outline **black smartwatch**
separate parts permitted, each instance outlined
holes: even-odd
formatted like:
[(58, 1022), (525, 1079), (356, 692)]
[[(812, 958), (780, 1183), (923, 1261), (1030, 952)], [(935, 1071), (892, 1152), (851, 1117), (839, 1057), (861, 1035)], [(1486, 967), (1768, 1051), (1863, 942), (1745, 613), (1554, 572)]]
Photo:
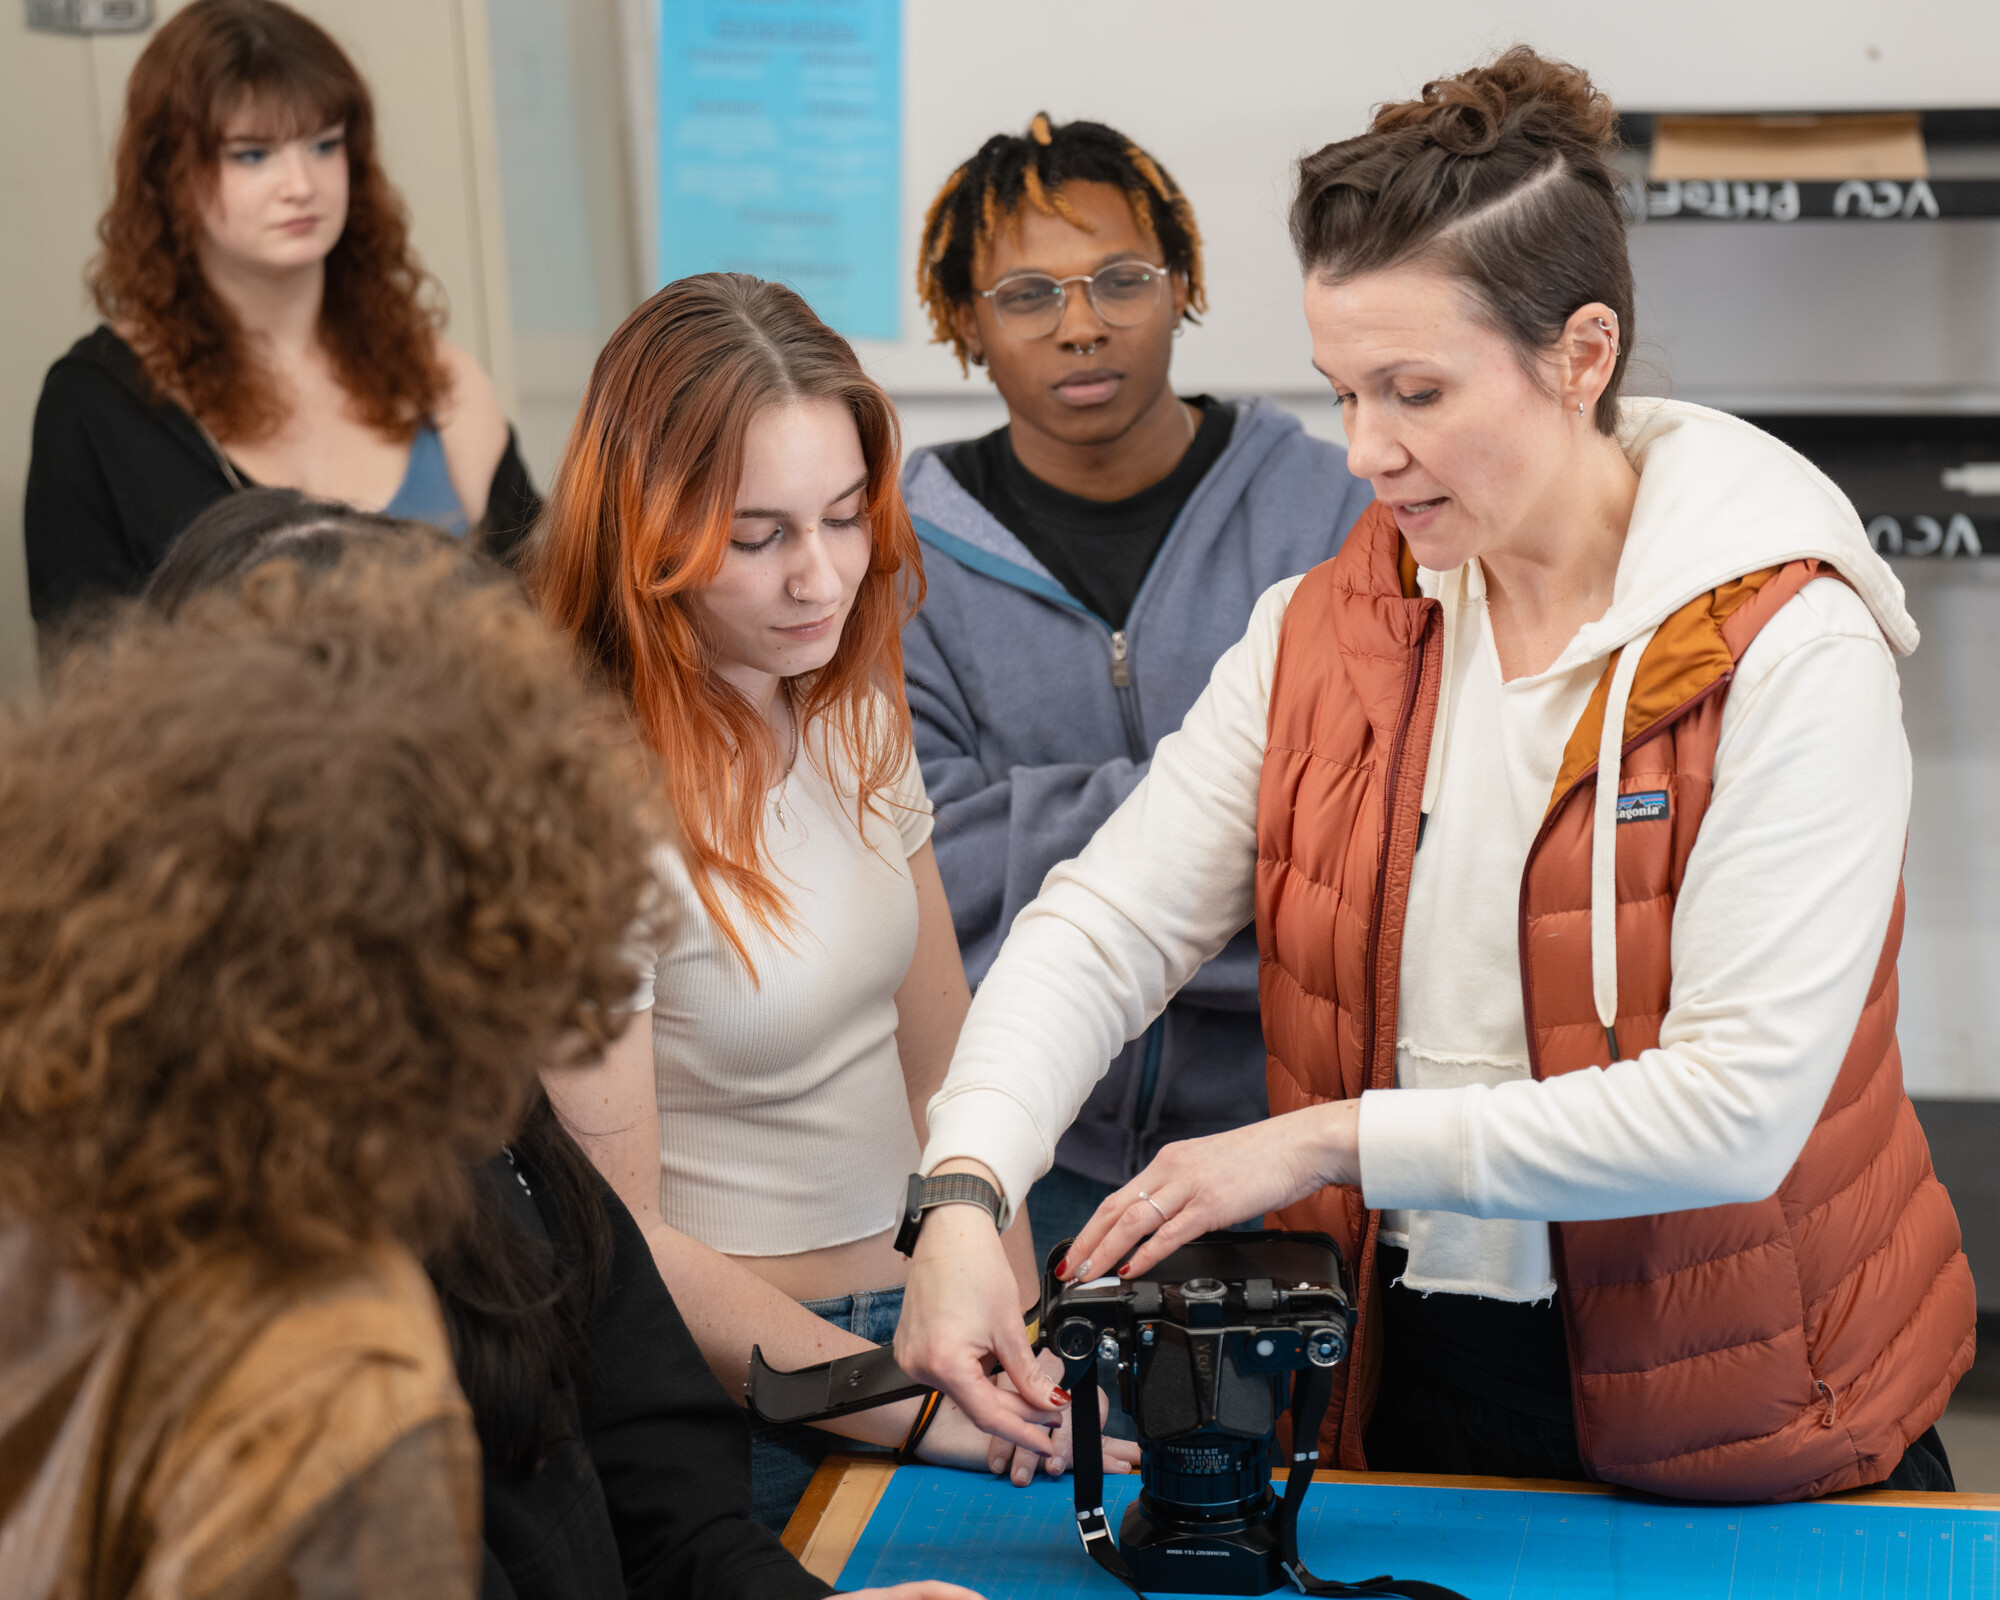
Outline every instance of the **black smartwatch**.
[(931, 1177), (913, 1174), (909, 1178), (904, 1216), (894, 1244), (895, 1249), (908, 1257), (914, 1252), (925, 1212), (939, 1205), (962, 1203), (978, 1205), (993, 1218), (996, 1228), (1001, 1228), (1005, 1204), (999, 1191), (985, 1179), (969, 1173), (950, 1173)]

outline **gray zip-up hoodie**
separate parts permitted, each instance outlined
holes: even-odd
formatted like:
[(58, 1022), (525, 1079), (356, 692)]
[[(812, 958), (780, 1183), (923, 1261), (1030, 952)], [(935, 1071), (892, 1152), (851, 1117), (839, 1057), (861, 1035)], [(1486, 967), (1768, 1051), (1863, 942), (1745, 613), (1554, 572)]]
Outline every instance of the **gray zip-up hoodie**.
[[(1239, 639), (1264, 588), (1330, 558), (1372, 494), (1346, 471), (1344, 451), (1306, 435), (1296, 419), (1268, 400), (1238, 401), (1230, 443), (1188, 499), (1137, 594), (1124, 630), (1115, 631), (1077, 600), (961, 486), (930, 449), (915, 450), (904, 468), (903, 491), (926, 557), (927, 603), (904, 631), (906, 675), (918, 756), (937, 818), (934, 845), (969, 976), (976, 987), (994, 960), (1007, 929), (1055, 865), (1074, 856), (1144, 776), (1156, 744), (1180, 725), (1222, 653)], [(1167, 1142), (1223, 1131), (1267, 1115), (1254, 933), (1246, 928), (1179, 993), (1160, 1017), (1114, 1061), (1057, 1149), (1058, 1164), (1107, 1183), (1126, 1182)]]

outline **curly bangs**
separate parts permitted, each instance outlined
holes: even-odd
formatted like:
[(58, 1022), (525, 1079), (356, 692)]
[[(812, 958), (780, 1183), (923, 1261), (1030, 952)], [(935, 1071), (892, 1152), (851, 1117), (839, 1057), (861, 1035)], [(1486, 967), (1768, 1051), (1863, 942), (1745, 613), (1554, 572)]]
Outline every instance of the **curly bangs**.
[(651, 829), (638, 762), (612, 735), (621, 719), (587, 691), (512, 583), (466, 555), (424, 544), (353, 552), (333, 571), (310, 578), (285, 559), (255, 568), (237, 589), (196, 597), (172, 620), (136, 610), (113, 635), (63, 660), (46, 703), (0, 725), (0, 1217), (31, 1222), (78, 1267), (128, 1278), (167, 1268), (210, 1244), (242, 1244), (290, 1265), (334, 1258), (381, 1230), (425, 1252), (448, 1238), (467, 1201), (463, 1165), (489, 1155), (513, 1130), (539, 1067), (600, 1048), (621, 1024), (634, 984), (628, 941), (649, 907)]

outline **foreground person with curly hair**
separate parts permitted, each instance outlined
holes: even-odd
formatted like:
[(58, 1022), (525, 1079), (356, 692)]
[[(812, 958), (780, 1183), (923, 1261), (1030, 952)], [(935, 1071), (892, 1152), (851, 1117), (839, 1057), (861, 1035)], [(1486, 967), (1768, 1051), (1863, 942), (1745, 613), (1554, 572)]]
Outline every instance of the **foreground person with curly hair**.
[(352, 555), (309, 581), (297, 563), (272, 562), (231, 592), (196, 595), (171, 620), (143, 616), (65, 659), (45, 704), (0, 733), (0, 1206), (0, 1566), (9, 1596), (470, 1596), (479, 1573), (479, 1452), (421, 1256), (453, 1237), (471, 1201), (466, 1172), (515, 1130), (540, 1066), (596, 1051), (632, 987), (623, 943), (646, 894), (648, 830), (626, 760), (594, 731), (605, 723), (515, 589), (453, 551), (417, 541)]
[[(537, 1090), (503, 1151), (471, 1166), (472, 1208), (450, 1242), (427, 1261), (483, 1460), (483, 1600), (643, 1600), (671, 1596), (718, 1600), (818, 1600), (832, 1591), (786, 1551), (774, 1533), (750, 1520), (749, 1431), (741, 1411), (712, 1373), (656, 1269), (638, 1225), (556, 1116), (546, 1095)], [(309, 578), (375, 550), (448, 545), (435, 531), (305, 499), (294, 491), (265, 489), (235, 496), (203, 513), (176, 544), (147, 587), (147, 601), (170, 617), (212, 591), (236, 589), (255, 570), (278, 558)], [(855, 1600), (979, 1600), (972, 1590), (922, 1581), (856, 1592)], [(647, 937), (664, 943), (678, 932), (672, 914), (658, 909), (647, 917)], [(601, 1063), (563, 1074), (576, 1086), (607, 1077)]]
[(411, 248), (409, 212), (381, 165), (370, 90), (338, 43), (314, 22), (275, 0), (195, 0), (157, 30), (129, 78), (112, 186), (89, 283), (105, 324), (76, 343), (48, 372), (36, 413), (24, 521), (32, 612), (42, 626), (91, 593), (136, 593), (179, 533), (209, 504), (246, 485), (282, 486), (479, 536), (500, 555), (520, 540), (540, 507), (490, 380), (473, 356), (444, 338), (441, 293)]

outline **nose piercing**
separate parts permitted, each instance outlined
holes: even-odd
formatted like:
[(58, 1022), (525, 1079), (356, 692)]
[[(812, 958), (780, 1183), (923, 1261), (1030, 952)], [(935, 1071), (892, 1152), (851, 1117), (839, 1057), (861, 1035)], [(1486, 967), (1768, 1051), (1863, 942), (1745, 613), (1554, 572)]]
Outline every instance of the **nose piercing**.
[(788, 587), (788, 593), (791, 599), (798, 603), (804, 603), (804, 597), (799, 593), (795, 587)]
[(1093, 354), (1096, 348), (1106, 341), (1101, 337), (1093, 340), (1087, 345), (1078, 347), (1079, 354), (1086, 356)]

